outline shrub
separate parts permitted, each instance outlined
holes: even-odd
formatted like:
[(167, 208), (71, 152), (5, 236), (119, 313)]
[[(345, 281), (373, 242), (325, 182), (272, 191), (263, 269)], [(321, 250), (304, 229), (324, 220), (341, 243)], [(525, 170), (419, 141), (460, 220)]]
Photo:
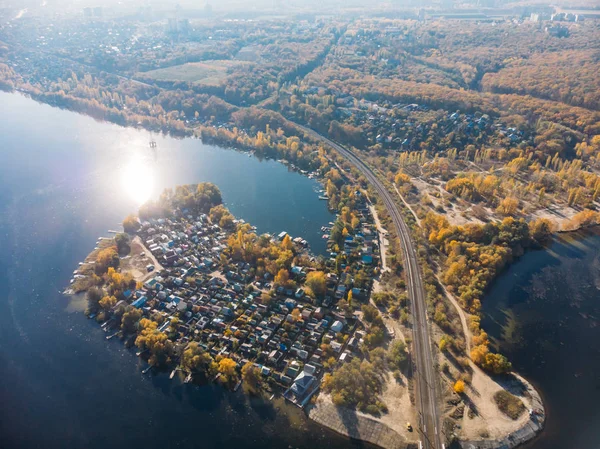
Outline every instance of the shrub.
[(525, 406), (521, 400), (515, 396), (505, 390), (501, 390), (494, 394), (494, 400), (499, 409), (506, 415), (514, 420), (518, 419), (525, 410)]

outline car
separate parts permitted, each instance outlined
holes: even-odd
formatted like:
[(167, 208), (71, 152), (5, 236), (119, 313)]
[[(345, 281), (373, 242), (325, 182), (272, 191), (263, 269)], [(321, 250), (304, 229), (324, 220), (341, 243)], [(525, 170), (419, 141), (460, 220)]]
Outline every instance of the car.
[(155, 267), (154, 265), (150, 264), (146, 266), (147, 272), (151, 272), (154, 271)]
[(413, 430), (412, 425), (408, 422), (407, 421), (406, 427), (409, 432), (412, 432)]

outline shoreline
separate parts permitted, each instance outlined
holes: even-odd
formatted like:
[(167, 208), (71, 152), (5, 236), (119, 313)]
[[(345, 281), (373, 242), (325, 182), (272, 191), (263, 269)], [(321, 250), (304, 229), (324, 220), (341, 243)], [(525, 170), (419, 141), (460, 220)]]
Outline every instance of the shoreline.
[(310, 406), (306, 413), (307, 418), (326, 428), (351, 439), (365, 442), (375, 445), (384, 449), (411, 449), (417, 447), (416, 443), (406, 442), (402, 436), (385, 424), (373, 418), (368, 417), (358, 413), (354, 410), (343, 407), (339, 407), (319, 400), (318, 403)]
[[(85, 112), (78, 111), (74, 109), (66, 107), (62, 107), (58, 105), (47, 102), (28, 93), (20, 90), (14, 90), (7, 93), (17, 93), (22, 95), (42, 104), (46, 104), (52, 107), (56, 107), (91, 117), (101, 122), (116, 124), (118, 126), (136, 129), (150, 129), (146, 127), (138, 127), (127, 124), (122, 124), (103, 118), (97, 118)], [(599, 226), (597, 225), (589, 225), (587, 226), (581, 226), (580, 228), (569, 230), (560, 230), (556, 231), (556, 234), (570, 233), (579, 230)], [(543, 420), (541, 428), (527, 438), (510, 447), (516, 447), (516, 445), (522, 444), (534, 438), (543, 428)], [(198, 138), (200, 137), (186, 136), (177, 136), (169, 132), (164, 130), (160, 132), (175, 138), (184, 138), (188, 137), (193, 138)], [(464, 444), (481, 444), (487, 440), (482, 440), (481, 442), (475, 441), (465, 442), (461, 442), (461, 445), (470, 449), (474, 446), (464, 446)], [(293, 169), (292, 170), (300, 172), (301, 170), (289, 163), (283, 164)], [(226, 148), (244, 152), (244, 149), (232, 147), (227, 147), (217, 144), (219, 146)], [(526, 381), (523, 382), (536, 392), (535, 393), (538, 398), (540, 394)], [(505, 437), (510, 439), (513, 434), (518, 432), (522, 429), (520, 429)], [(325, 424), (321, 423), (320, 424), (326, 427), (331, 428)], [(523, 378), (515, 373), (516, 376), (523, 380)], [(281, 162), (283, 161), (274, 158), (272, 159)], [(71, 294), (67, 291), (63, 292), (68, 295)], [(484, 446), (490, 448), (499, 446)], [(355, 438), (350, 435), (346, 435), (350, 438)], [(499, 444), (504, 440), (495, 443)], [(317, 181), (322, 182), (319, 178)], [(401, 195), (400, 198), (404, 201)], [(370, 441), (366, 439), (363, 441)]]
[(489, 440), (484, 439), (480, 440), (459, 440), (460, 447), (464, 449), (513, 449), (529, 442), (533, 440), (543, 431), (546, 419), (546, 410), (541, 395), (529, 381), (517, 373), (513, 372), (514, 376), (525, 385), (526, 391), (531, 397), (532, 406), (534, 410), (540, 410), (542, 413), (537, 413), (529, 418), (529, 419), (523, 426), (507, 435), (503, 439)]

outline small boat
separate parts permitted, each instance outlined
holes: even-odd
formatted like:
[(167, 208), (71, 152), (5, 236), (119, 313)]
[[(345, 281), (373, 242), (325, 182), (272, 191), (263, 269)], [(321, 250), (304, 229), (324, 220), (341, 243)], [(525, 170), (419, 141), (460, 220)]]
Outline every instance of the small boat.
[(142, 374), (145, 374), (151, 370), (152, 366), (153, 365), (149, 365), (147, 368), (142, 371)]
[(172, 370), (171, 375), (170, 373), (169, 379), (173, 379), (176, 373), (177, 369), (173, 369), (175, 370)]
[(319, 196), (319, 198), (318, 196), (319, 200), (329, 200), (329, 197), (327, 196)]

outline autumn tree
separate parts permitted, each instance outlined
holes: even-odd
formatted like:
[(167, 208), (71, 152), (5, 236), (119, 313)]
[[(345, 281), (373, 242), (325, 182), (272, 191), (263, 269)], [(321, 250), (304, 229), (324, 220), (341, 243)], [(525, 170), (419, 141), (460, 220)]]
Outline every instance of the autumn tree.
[(539, 245), (543, 245), (547, 243), (550, 239), (552, 235), (553, 230), (555, 226), (551, 221), (545, 218), (540, 218), (540, 219), (532, 221), (529, 224), (530, 234), (532, 239)]
[(183, 368), (195, 374), (201, 374), (207, 376), (214, 376), (217, 372), (217, 365), (216, 363), (210, 354), (202, 349), (197, 342), (191, 342), (187, 347), (183, 353), (181, 364)]
[(112, 246), (103, 249), (99, 251), (96, 259), (95, 268), (97, 273), (100, 274), (105, 273), (110, 266), (115, 268), (119, 266), (120, 261), (116, 246)]
[(284, 250), (291, 251), (293, 250), (293, 243), (291, 237), (288, 235), (290, 234), (286, 234), (283, 239), (281, 243), (281, 246)]
[(121, 328), (125, 334), (129, 334), (135, 332), (136, 328), (136, 325), (140, 319), (142, 315), (142, 311), (133, 307), (129, 307), (122, 315), (121, 324)]
[(157, 323), (144, 317), (140, 322), (141, 331), (136, 339), (135, 343), (138, 348), (143, 351), (149, 351), (150, 355), (149, 362), (151, 366), (163, 366), (169, 364), (174, 353), (174, 344), (165, 333), (161, 332), (157, 329)]
[(516, 214), (519, 203), (518, 199), (511, 197), (507, 197), (502, 200), (496, 209), (499, 214), (506, 216), (511, 216)]
[(99, 302), (99, 306), (106, 311), (108, 311), (117, 303), (117, 299), (113, 296), (111, 296), (105, 295)]
[(242, 374), (242, 380), (243, 380), (247, 390), (252, 394), (257, 394), (262, 387), (262, 377), (260, 369), (251, 362), (247, 362), (242, 368), (241, 372)]
[(212, 223), (217, 224), (222, 228), (227, 229), (234, 229), (234, 222), (235, 218), (225, 206), (221, 204), (212, 207), (209, 212), (209, 216)]
[(126, 233), (132, 234), (136, 233), (140, 226), (139, 220), (137, 216), (130, 214), (124, 219), (123, 223), (123, 227)]
[(326, 292), (326, 274), (322, 271), (312, 271), (314, 272), (309, 272), (306, 278), (305, 284), (312, 292), (315, 296), (320, 297), (324, 296)]
[(463, 394), (465, 390), (465, 384), (463, 380), (457, 380), (454, 385), (453, 388), (454, 392), (458, 394)]
[(275, 277), (274, 281), (275, 285), (285, 287), (288, 285), (289, 279), (289, 274), (288, 270), (284, 269), (280, 269)]
[(219, 361), (218, 366), (218, 371), (221, 375), (221, 379), (223, 379), (223, 382), (230, 385), (237, 381), (237, 370), (236, 372), (237, 365), (235, 361), (230, 358), (224, 357)]

